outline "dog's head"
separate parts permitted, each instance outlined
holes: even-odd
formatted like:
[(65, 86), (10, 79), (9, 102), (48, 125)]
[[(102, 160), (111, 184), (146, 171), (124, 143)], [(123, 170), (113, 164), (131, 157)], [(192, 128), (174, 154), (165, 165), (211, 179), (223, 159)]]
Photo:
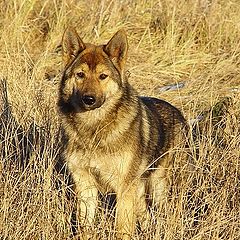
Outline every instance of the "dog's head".
[(128, 47), (126, 33), (122, 30), (118, 31), (110, 40), (107, 44), (98, 46), (84, 43), (77, 33), (75, 29), (68, 28), (63, 35), (62, 46), (62, 52), (65, 68), (60, 87), (59, 105), (62, 112), (84, 112), (100, 108), (105, 102), (117, 97), (120, 93), (124, 83), (123, 76), (123, 70), (126, 60)]

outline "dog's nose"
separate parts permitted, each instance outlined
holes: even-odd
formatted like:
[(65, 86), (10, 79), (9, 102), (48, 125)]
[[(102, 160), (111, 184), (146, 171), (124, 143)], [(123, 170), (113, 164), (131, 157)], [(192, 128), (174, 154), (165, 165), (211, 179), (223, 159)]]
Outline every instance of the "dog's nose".
[(96, 100), (94, 96), (88, 95), (84, 95), (82, 98), (82, 100), (85, 105), (89, 105), (90, 106), (95, 104)]

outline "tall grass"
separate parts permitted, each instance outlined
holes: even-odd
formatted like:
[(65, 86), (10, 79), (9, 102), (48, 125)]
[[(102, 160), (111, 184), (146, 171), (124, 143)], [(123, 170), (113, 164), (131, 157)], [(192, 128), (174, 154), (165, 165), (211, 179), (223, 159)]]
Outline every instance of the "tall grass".
[[(189, 122), (195, 122), (194, 131), (195, 144), (191, 145), (190, 151), (193, 159), (194, 171), (189, 173), (177, 160), (173, 170), (173, 180), (167, 205), (163, 212), (156, 214), (161, 221), (150, 222), (148, 232), (137, 232), (134, 239), (229, 239), (240, 239), (240, 222), (239, 213), (240, 209), (239, 134), (240, 52), (240, 6), (238, 0), (153, 0), (121, 1), (99, 0), (89, 1), (63, 0), (45, 1), (23, 0), (1, 0), (0, 5), (0, 79), (6, 79), (8, 88), (8, 102), (7, 107), (10, 111), (10, 116), (6, 117), (1, 111), (0, 159), (2, 168), (0, 176), (0, 239), (70, 239), (72, 228), (71, 220), (75, 203), (74, 193), (63, 181), (65, 176), (56, 171), (56, 163), (59, 158), (59, 130), (60, 122), (56, 108), (57, 90), (62, 68), (60, 48), (62, 34), (66, 26), (73, 25), (84, 40), (96, 43), (106, 42), (118, 29), (123, 28), (127, 31), (130, 46), (127, 67), (130, 73), (129, 81), (138, 89), (140, 94), (159, 97), (168, 101), (180, 108)], [(98, 224), (94, 225), (89, 233), (92, 239), (114, 239), (115, 225), (99, 210)], [(184, 88), (175, 90), (161, 91), (162, 86), (184, 82)], [(200, 114), (203, 118), (198, 124), (195, 120)]]

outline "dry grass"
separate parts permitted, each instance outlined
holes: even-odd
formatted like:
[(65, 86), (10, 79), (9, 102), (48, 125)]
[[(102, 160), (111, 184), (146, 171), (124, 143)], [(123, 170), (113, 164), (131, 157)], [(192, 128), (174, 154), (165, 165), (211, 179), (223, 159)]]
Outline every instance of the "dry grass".
[[(125, 28), (128, 33), (130, 48), (127, 67), (131, 74), (130, 81), (141, 93), (162, 98), (179, 107), (189, 121), (196, 118), (202, 111), (204, 118), (197, 127), (197, 144), (191, 146), (195, 168), (192, 174), (178, 167), (178, 161), (173, 170), (173, 184), (166, 209), (157, 217), (163, 220), (157, 223), (149, 223), (149, 231), (145, 233), (136, 233), (135, 239), (191, 239), (195, 240), (206, 239), (240, 239), (240, 206), (239, 137), (240, 49), (240, 6), (238, 0), (139, 0), (135, 1), (125, 0), (121, 1), (101, 0), (88, 1), (66, 0), (43, 1), (25, 0), (1, 0), (0, 5), (0, 78), (7, 80), (8, 94), (12, 115), (0, 124), (0, 159), (4, 168), (0, 176), (0, 239), (70, 239), (71, 229), (70, 219), (74, 206), (74, 201), (66, 197), (67, 186), (56, 187), (56, 180), (61, 176), (53, 170), (59, 153), (58, 140), (59, 121), (56, 108), (57, 84), (61, 74), (61, 58), (59, 47), (64, 29), (69, 24), (75, 25), (83, 40), (98, 43), (106, 41), (118, 29)], [(97, 220), (98, 224), (92, 228), (91, 239), (113, 239), (114, 227), (110, 221), (100, 215)], [(161, 91), (162, 86), (184, 82), (185, 87), (178, 90)]]

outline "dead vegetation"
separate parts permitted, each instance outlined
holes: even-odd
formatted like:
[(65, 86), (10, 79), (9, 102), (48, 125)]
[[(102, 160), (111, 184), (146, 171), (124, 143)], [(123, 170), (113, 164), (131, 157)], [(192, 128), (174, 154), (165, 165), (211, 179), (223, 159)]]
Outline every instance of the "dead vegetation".
[[(173, 170), (173, 181), (166, 209), (162, 212), (153, 214), (153, 221), (149, 223), (149, 231), (136, 233), (135, 239), (189, 239), (193, 240), (208, 239), (225, 239), (236, 240), (240, 238), (240, 222), (239, 217), (240, 203), (239, 140), (240, 48), (240, 6), (238, 1), (210, 0), (187, 1), (165, 0), (112, 1), (108, 0), (81, 1), (69, 0), (42, 1), (26, 0), (0, 1), (0, 80), (0, 159), (2, 168), (0, 176), (0, 239), (70, 239), (72, 234), (73, 212), (75, 204), (71, 183), (63, 165), (56, 165), (61, 151), (61, 133), (59, 129), (60, 123), (56, 107), (58, 81), (61, 75), (61, 60), (60, 47), (62, 34), (68, 24), (74, 25), (84, 40), (102, 43), (120, 28), (125, 28), (128, 34), (130, 48), (127, 66), (129, 71), (130, 81), (142, 95), (146, 94), (164, 99), (179, 107), (192, 125), (195, 144), (190, 145), (195, 171), (191, 172), (179, 167), (177, 160)], [(90, 232), (91, 239), (114, 239), (115, 228), (111, 217), (105, 217), (113, 214), (100, 212)], [(161, 87), (184, 82), (184, 87), (160, 91)]]

